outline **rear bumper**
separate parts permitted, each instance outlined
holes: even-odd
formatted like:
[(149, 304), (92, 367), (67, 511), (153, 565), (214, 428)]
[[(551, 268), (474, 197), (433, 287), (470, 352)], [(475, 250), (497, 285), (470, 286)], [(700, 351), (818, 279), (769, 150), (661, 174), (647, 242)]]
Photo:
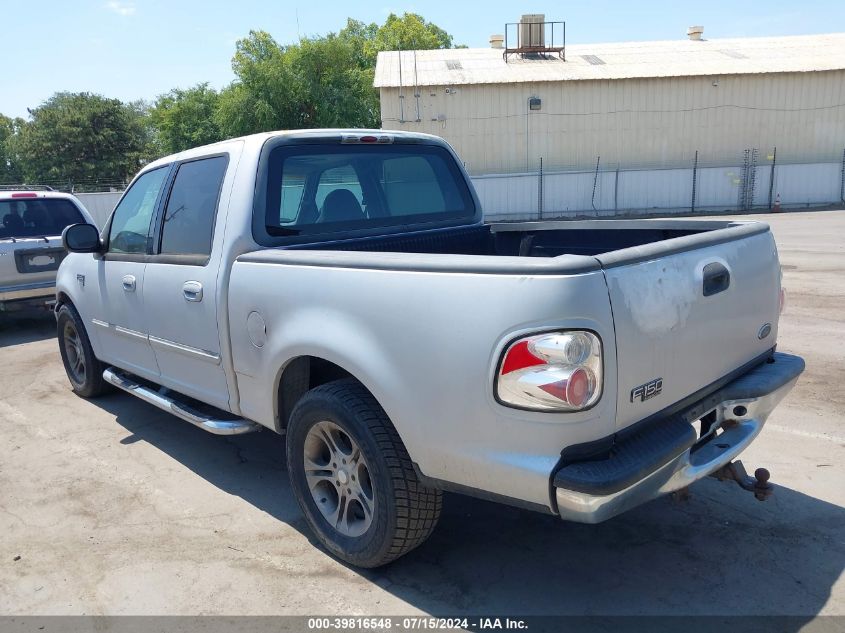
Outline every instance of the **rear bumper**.
[(42, 302), (46, 303), (55, 298), (56, 290), (56, 284), (55, 280), (49, 280), (40, 282), (0, 287), (0, 303), (7, 302), (14, 302), (31, 300), (33, 302)]
[[(732, 460), (748, 446), (759, 433), (771, 412), (784, 396), (791, 390), (804, 368), (803, 358), (776, 352), (771, 360), (760, 365), (685, 410), (670, 417), (650, 424), (614, 446), (608, 458), (564, 464), (553, 476), (557, 509), (562, 519), (585, 523), (598, 523), (661, 495), (683, 488), (715, 471)], [(692, 423), (710, 412), (715, 416), (711, 428), (719, 432), (699, 440)]]

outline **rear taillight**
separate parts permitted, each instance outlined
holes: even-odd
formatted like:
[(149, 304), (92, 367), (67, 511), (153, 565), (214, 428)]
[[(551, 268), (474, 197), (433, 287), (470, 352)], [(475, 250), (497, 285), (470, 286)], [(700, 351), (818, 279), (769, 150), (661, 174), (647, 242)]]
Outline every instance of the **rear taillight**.
[(507, 347), (500, 362), (496, 380), (496, 393), (499, 400), (506, 405), (526, 409), (549, 411), (576, 411), (588, 408), (597, 401), (601, 394), (603, 374), (601, 340), (594, 334), (587, 331), (563, 331), (530, 336), (516, 340)]

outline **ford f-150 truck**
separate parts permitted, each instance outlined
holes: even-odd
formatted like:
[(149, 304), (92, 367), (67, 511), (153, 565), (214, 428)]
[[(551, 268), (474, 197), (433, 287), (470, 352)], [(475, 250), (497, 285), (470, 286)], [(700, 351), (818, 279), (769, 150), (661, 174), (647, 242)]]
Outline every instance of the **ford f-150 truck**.
[[(62, 235), (69, 254), (58, 272), (57, 315), (60, 353), (74, 392), (88, 398), (115, 386), (212, 433), (233, 434), (263, 429), (285, 434), (289, 483), (311, 529), (331, 554), (364, 568), (385, 564), (422, 543), (436, 526), (443, 490), (471, 494), (587, 523), (598, 522), (716, 472), (724, 473), (761, 430), (768, 415), (795, 383), (804, 366), (801, 358), (775, 351), (782, 292), (776, 246), (767, 225), (753, 222), (666, 220), (533, 222), (485, 225), (477, 195), (451, 147), (434, 136), (375, 130), (315, 130), (258, 134), (187, 151), (152, 162), (132, 182), (101, 233), (91, 225), (72, 225)], [(735, 477), (762, 497), (768, 485), (762, 473), (756, 481)]]
[(91, 217), (79, 201), (72, 195), (53, 191), (46, 187), (0, 190), (0, 312), (32, 307), (43, 307), (53, 303), (56, 295), (55, 279), (57, 270), (66, 253), (61, 242), (62, 231), (69, 225), (77, 223), (93, 223)]

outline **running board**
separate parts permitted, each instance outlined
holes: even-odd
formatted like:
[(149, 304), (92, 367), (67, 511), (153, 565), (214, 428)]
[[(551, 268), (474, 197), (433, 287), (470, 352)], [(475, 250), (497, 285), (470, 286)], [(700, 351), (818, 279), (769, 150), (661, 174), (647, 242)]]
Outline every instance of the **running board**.
[(190, 406), (171, 397), (172, 392), (164, 388), (159, 391), (143, 385), (137, 382), (129, 375), (113, 367), (109, 367), (102, 373), (105, 381), (127, 392), (212, 434), (221, 435), (237, 435), (261, 430), (261, 425), (243, 418), (223, 419), (214, 417), (198, 411)]

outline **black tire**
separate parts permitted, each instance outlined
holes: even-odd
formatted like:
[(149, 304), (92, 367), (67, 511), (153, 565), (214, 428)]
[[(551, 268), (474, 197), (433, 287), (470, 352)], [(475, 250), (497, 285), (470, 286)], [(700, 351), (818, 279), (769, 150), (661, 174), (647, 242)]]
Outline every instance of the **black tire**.
[(104, 367), (94, 354), (82, 320), (75, 308), (70, 304), (62, 304), (57, 313), (57, 326), (59, 349), (65, 370), (74, 392), (80, 396), (87, 398), (97, 397), (110, 390), (110, 385), (104, 381), (102, 376)]
[[(423, 543), (430, 535), (436, 526), (442, 507), (441, 491), (423, 486), (416, 475), (410, 458), (395, 428), (375, 398), (355, 379), (342, 379), (312, 389), (303, 396), (292, 412), (286, 432), (287, 466), (293, 492), (309, 526), (321, 544), (336, 557), (358, 567), (372, 568), (387, 564)], [(365, 531), (357, 536), (346, 535), (329, 522), (320, 509), (306, 478), (305, 457), (306, 439), (313, 427), (327, 422), (338, 427), (356, 443), (364, 459), (375, 507)]]

